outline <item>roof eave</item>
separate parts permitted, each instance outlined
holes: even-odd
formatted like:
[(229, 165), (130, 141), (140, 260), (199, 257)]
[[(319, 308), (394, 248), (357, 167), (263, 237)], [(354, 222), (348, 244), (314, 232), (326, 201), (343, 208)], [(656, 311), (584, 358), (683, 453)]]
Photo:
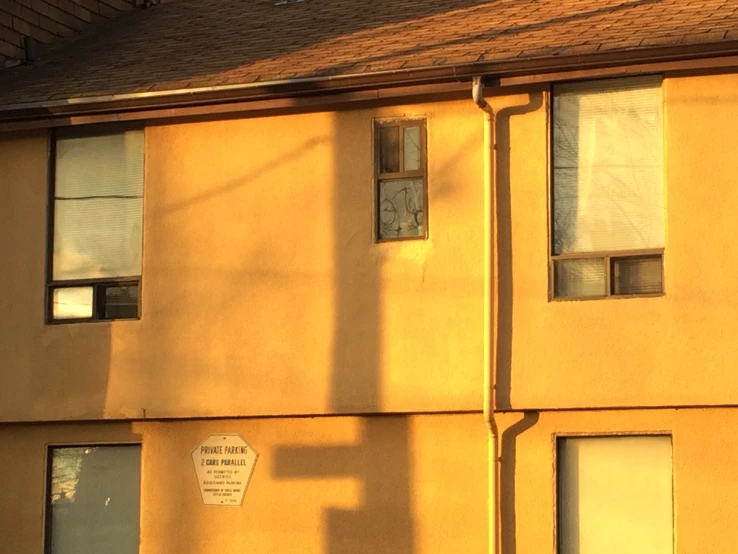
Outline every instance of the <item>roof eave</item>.
[[(553, 76), (578, 71), (583, 79), (589, 71), (594, 77), (608, 69), (614, 75), (620, 67), (636, 68), (640, 72), (664, 70), (665, 64), (681, 63), (686, 71), (693, 66), (706, 68), (709, 64), (688, 63), (707, 59), (716, 60), (719, 67), (738, 67), (738, 61), (729, 58), (738, 56), (738, 40), (718, 42), (651, 47), (641, 47), (578, 55), (550, 56), (494, 62), (478, 62), (465, 64), (401, 69), (380, 72), (312, 77), (199, 88), (192, 88), (53, 100), (45, 102), (0, 105), (0, 123), (20, 123), (32, 120), (115, 113), (196, 106), (333, 94), (355, 91), (425, 84), (466, 83), (479, 74), (502, 85), (507, 85), (554, 80)], [(673, 66), (673, 71), (682, 67)]]

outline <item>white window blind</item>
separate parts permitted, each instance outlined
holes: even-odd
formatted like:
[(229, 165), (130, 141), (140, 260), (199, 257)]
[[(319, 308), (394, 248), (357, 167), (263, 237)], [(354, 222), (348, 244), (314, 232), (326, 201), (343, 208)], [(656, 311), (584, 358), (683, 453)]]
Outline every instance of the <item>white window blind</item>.
[(659, 248), (664, 246), (663, 128), (662, 118), (661, 78), (649, 76), (565, 84), (554, 87), (553, 114), (553, 200), (554, 254), (613, 251)]
[(142, 130), (132, 130), (113, 134), (83, 135), (84, 128), (61, 131), (57, 137), (54, 206), (54, 236), (53, 281), (65, 280), (137, 276), (141, 274), (144, 135)]
[(672, 456), (671, 438), (667, 436), (633, 436), (629, 437), (595, 437), (558, 439), (558, 554), (673, 554)]

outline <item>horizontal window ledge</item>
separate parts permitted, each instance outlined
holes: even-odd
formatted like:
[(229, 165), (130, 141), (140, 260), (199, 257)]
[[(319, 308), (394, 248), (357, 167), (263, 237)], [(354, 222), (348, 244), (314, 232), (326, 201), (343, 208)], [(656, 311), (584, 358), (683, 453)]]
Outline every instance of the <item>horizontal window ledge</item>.
[(81, 318), (73, 319), (47, 319), (46, 324), (47, 325), (51, 326), (77, 324), (108, 324), (120, 322), (136, 322), (141, 320), (140, 314), (139, 316), (133, 317), (102, 319)]
[(413, 241), (424, 240), (428, 239), (427, 234), (421, 234), (419, 235), (408, 235), (389, 237), (379, 238), (375, 239), (377, 244), (387, 243)]
[(619, 299), (638, 299), (659, 298), (667, 296), (663, 291), (659, 293), (647, 293), (641, 294), (619, 295), (589, 296), (555, 297), (549, 298), (550, 302), (559, 303), (574, 301), (585, 301)]
[(421, 178), (425, 177), (426, 172), (422, 170), (417, 171), (411, 171), (395, 173), (377, 173), (377, 178), (380, 180), (397, 180), (415, 178)]
[(135, 276), (117, 277), (110, 277), (82, 279), (60, 280), (53, 280), (48, 282), (47, 286), (56, 288), (77, 286), (84, 285), (90, 285), (111, 283), (115, 284), (130, 283), (139, 283), (141, 279), (140, 274)]
[(591, 258), (622, 257), (649, 256), (654, 255), (663, 255), (665, 248), (659, 248), (657, 249), (647, 249), (633, 250), (611, 251), (581, 252), (564, 253), (551, 255), (551, 260), (568, 259)]

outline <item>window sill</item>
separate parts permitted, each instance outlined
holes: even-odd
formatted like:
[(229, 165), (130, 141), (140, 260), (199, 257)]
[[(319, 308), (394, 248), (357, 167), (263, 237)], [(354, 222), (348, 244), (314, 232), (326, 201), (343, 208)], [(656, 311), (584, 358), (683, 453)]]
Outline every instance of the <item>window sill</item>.
[(665, 292), (658, 293), (625, 295), (613, 295), (593, 296), (571, 297), (549, 297), (548, 301), (553, 303), (575, 301), (585, 301), (608, 300), (630, 299), (645, 298), (657, 298), (665, 296)]
[(375, 238), (375, 244), (393, 243), (405, 241), (412, 241), (427, 240), (428, 238), (427, 234), (423, 234), (425, 235), (411, 236), (392, 237), (382, 238)]
[(141, 320), (141, 316), (133, 318), (101, 319), (78, 318), (76, 319), (46, 319), (45, 324), (49, 326), (54, 326), (72, 324), (95, 324), (108, 323), (106, 324), (124, 322), (137, 322)]

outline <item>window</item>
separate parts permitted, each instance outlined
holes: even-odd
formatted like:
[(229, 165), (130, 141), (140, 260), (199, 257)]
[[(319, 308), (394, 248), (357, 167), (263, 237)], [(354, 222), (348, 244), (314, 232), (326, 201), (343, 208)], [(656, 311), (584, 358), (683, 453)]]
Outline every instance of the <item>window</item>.
[(49, 476), (47, 504), (47, 554), (77, 554), (83, 552), (104, 552), (110, 554), (137, 554), (139, 542), (140, 474), (140, 445), (113, 446), (54, 447), (49, 450)]
[(624, 553), (673, 554), (672, 450), (670, 436), (618, 436), (608, 437), (559, 438), (557, 442), (558, 455), (557, 464), (557, 532), (558, 554), (620, 554)]
[(427, 190), (426, 167), (426, 132), (425, 121), (420, 119), (410, 119), (382, 122), (377, 122), (375, 130), (376, 140), (375, 165), (376, 187), (376, 236), (379, 241), (412, 238), (425, 238), (427, 234)]
[(553, 90), (553, 159), (551, 296), (555, 298), (575, 298), (661, 294), (663, 289), (664, 206), (661, 78), (649, 76), (556, 85)]
[(51, 259), (49, 263), (50, 276), (47, 294), (47, 317), (50, 322), (90, 321), (135, 318), (139, 317), (139, 299), (142, 247), (142, 233), (144, 134), (142, 129), (85, 126), (58, 130), (53, 141), (53, 194), (51, 212)]

